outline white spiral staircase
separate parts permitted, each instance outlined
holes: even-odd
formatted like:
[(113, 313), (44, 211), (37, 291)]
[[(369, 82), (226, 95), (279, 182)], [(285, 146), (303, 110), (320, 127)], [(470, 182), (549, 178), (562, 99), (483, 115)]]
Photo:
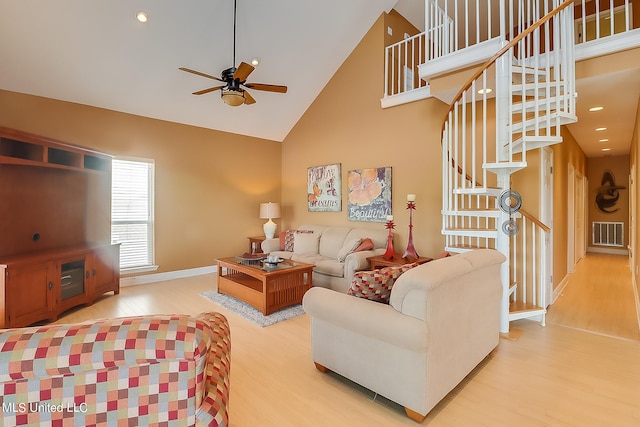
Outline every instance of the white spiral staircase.
[(511, 187), (511, 175), (527, 166), (527, 153), (531, 150), (562, 142), (560, 126), (577, 121), (575, 113), (575, 75), (573, 17), (572, 1), (564, 1), (523, 0), (511, 3), (511, 20), (512, 36), (504, 37), (503, 47), (473, 75), (453, 100), (443, 127), (443, 192), (442, 231), (446, 240), (446, 251), (461, 252), (478, 248), (496, 248), (508, 257), (503, 265), (502, 280), (504, 288), (501, 318), (501, 333), (509, 332), (509, 321), (524, 318), (534, 318), (544, 324), (547, 302), (547, 282), (550, 276), (546, 270), (545, 246), (549, 239), (549, 228), (520, 208), (518, 196)]

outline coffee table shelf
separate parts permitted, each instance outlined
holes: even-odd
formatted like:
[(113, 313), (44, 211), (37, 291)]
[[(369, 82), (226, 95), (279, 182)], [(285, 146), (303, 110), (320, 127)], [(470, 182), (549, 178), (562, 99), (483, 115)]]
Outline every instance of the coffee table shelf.
[(260, 263), (252, 262), (248, 263), (237, 257), (218, 259), (218, 292), (231, 296), (244, 302), (260, 310), (265, 316), (287, 306), (301, 303), (303, 295), (312, 285), (312, 272), (314, 265), (286, 260), (274, 268), (263, 268)]

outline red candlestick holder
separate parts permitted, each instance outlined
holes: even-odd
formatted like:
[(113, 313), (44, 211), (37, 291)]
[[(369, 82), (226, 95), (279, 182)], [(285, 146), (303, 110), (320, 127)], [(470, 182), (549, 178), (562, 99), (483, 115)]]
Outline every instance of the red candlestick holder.
[(392, 231), (395, 227), (394, 222), (391, 220), (387, 221), (385, 228), (386, 227), (389, 231), (388, 230), (388, 235), (387, 246), (386, 251), (383, 256), (385, 260), (391, 260), (395, 258), (395, 253), (393, 247), (393, 236)]
[(418, 260), (419, 256), (416, 251), (413, 243), (412, 228), (413, 230), (412, 219), (412, 211), (416, 209), (415, 201), (408, 201), (407, 204), (407, 208), (410, 212), (409, 233), (408, 240), (408, 244), (405, 253), (403, 254), (403, 258), (414, 259)]

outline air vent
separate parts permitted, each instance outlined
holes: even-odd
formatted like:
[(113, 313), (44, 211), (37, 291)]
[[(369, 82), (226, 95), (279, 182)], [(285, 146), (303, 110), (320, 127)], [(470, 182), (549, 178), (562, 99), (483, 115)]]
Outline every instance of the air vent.
[(592, 222), (592, 240), (594, 245), (617, 247), (624, 247), (624, 222)]

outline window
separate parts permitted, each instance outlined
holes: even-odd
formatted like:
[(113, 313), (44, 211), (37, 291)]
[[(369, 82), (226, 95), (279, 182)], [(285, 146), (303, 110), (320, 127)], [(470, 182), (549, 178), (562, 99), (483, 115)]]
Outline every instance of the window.
[(148, 270), (155, 269), (154, 262), (153, 240), (154, 230), (153, 200), (154, 186), (154, 164), (152, 160), (138, 160), (112, 159), (112, 200), (111, 237), (112, 243), (120, 243), (120, 270)]

